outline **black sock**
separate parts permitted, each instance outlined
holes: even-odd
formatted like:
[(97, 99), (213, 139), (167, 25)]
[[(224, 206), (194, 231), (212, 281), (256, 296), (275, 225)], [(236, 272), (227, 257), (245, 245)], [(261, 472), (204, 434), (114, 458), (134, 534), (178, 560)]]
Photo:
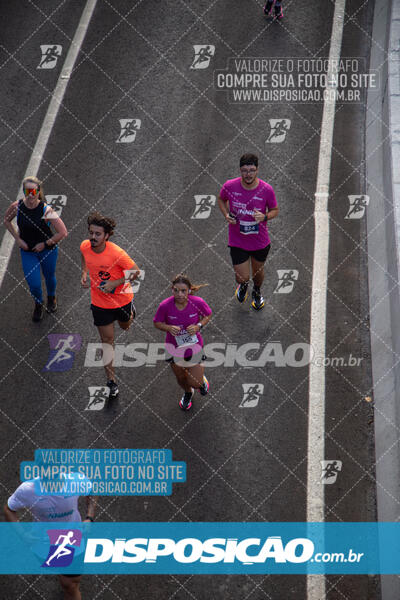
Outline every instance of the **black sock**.
[(260, 293), (260, 287), (255, 285), (254, 283), (253, 287), (254, 291), (258, 293)]

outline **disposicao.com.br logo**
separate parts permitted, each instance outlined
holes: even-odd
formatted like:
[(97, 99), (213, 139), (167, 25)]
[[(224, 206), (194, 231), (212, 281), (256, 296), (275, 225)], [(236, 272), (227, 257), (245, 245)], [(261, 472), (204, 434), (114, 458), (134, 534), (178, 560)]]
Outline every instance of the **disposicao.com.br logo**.
[(259, 538), (246, 538), (241, 540), (230, 538), (211, 538), (203, 540), (191, 537), (176, 540), (168, 538), (130, 538), (106, 539), (91, 538), (87, 540), (84, 563), (104, 563), (110, 561), (114, 563), (156, 563), (160, 558), (171, 557), (176, 562), (186, 564), (199, 562), (204, 563), (233, 563), (237, 561), (246, 565), (266, 562), (269, 558), (277, 563), (304, 563), (311, 559), (314, 553), (314, 543), (308, 538), (295, 538), (289, 541), (284, 545), (281, 536), (271, 536), (263, 540)]

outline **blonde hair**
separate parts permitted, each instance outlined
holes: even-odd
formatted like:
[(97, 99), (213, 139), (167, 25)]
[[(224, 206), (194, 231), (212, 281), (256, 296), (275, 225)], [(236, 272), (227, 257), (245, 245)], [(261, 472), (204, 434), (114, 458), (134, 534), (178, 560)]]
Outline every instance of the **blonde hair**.
[(25, 184), (28, 183), (32, 183), (37, 185), (39, 190), (39, 194), (38, 195), (40, 199), (44, 202), (45, 202), (44, 189), (43, 191), (42, 181), (40, 181), (37, 177), (33, 176), (29, 176), (24, 179), (22, 183), (23, 189), (25, 188)]

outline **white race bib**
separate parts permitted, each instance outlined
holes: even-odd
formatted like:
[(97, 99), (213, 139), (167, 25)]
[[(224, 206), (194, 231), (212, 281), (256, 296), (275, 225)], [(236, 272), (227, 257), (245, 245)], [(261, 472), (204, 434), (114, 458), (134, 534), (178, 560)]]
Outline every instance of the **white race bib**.
[(175, 336), (175, 339), (177, 343), (178, 347), (188, 346), (197, 344), (198, 343), (198, 339), (197, 334), (192, 335), (188, 334), (186, 330), (185, 330), (179, 335)]
[(259, 232), (259, 223), (255, 221), (240, 221), (240, 233), (245, 235), (252, 234), (258, 234)]

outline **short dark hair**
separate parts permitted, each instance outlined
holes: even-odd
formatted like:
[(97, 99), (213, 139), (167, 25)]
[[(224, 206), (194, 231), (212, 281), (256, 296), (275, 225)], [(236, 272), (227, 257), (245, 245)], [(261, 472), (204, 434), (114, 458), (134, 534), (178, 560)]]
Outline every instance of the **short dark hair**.
[(247, 154), (242, 155), (240, 159), (240, 167), (244, 166), (245, 165), (253, 165), (257, 167), (258, 169), (258, 156), (254, 154), (250, 153), (245, 153)]
[(112, 235), (116, 226), (116, 222), (112, 218), (106, 217), (96, 211), (92, 211), (88, 216), (87, 220), (88, 228), (92, 225), (103, 227), (104, 232), (110, 236)]

